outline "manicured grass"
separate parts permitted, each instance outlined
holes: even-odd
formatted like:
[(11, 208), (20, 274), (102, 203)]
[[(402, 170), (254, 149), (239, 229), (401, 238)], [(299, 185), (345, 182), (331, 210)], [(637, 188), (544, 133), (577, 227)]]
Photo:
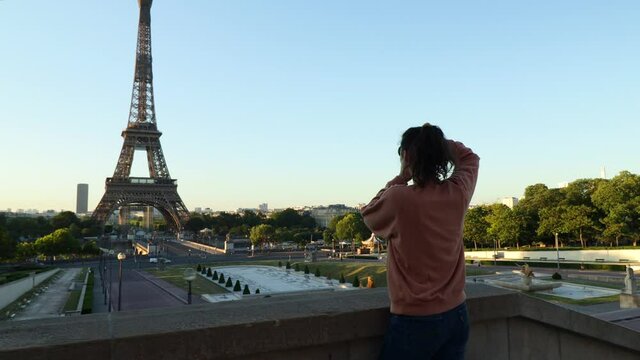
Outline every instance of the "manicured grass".
[(65, 304), (63, 308), (63, 312), (70, 311), (75, 311), (77, 307), (78, 303), (80, 299), (81, 291), (81, 286), (80, 288), (76, 288), (72, 291), (70, 293), (66, 303)]
[(580, 279), (578, 279), (570, 278), (572, 279), (562, 280), (564, 282), (571, 283), (579, 285), (585, 285), (599, 287), (608, 288), (617, 290), (621, 290), (623, 286), (624, 285), (610, 283), (598, 282)]
[(81, 312), (81, 314), (88, 314), (92, 313), (93, 292), (94, 282), (94, 271), (90, 272), (89, 276), (87, 280), (87, 286), (84, 300)]
[[(163, 270), (155, 269), (149, 269), (145, 271), (158, 278), (185, 290), (185, 292), (188, 288), (188, 283), (183, 279), (183, 274), (186, 267), (167, 267)], [(212, 281), (205, 279), (198, 275), (194, 281), (192, 281), (192, 293), (197, 295), (206, 294), (228, 293), (229, 291), (223, 287), (219, 286)]]
[(583, 299), (579, 300), (560, 297), (547, 294), (542, 294), (533, 292), (535, 293), (527, 293), (527, 295), (538, 298), (551, 301), (568, 304), (580, 305), (585, 306), (606, 303), (619, 301), (619, 295), (613, 295), (602, 297)]

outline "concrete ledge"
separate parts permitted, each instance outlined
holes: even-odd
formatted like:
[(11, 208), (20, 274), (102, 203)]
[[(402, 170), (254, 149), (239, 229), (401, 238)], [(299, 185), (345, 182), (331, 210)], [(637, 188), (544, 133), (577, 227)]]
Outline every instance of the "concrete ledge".
[[(0, 324), (0, 359), (64, 359), (89, 357), (93, 360), (110, 359), (199, 359), (222, 358), (249, 359), (269, 358), (288, 359), (372, 359), (377, 357), (388, 320), (388, 300), (385, 288), (345, 292), (317, 293), (301, 296), (285, 296), (171, 308), (8, 323)], [(594, 354), (608, 351), (622, 359), (640, 356), (640, 344), (636, 341), (638, 332), (562, 308), (516, 292), (502, 290), (479, 284), (471, 284), (467, 286), (468, 304), (472, 327), (467, 359), (485, 359), (487, 344), (491, 344), (493, 359), (517, 359), (537, 355), (543, 358), (553, 358), (568, 343), (593, 349)], [(539, 341), (547, 338), (554, 339), (556, 345), (549, 346), (551, 340)], [(576, 358), (561, 353), (564, 360)]]

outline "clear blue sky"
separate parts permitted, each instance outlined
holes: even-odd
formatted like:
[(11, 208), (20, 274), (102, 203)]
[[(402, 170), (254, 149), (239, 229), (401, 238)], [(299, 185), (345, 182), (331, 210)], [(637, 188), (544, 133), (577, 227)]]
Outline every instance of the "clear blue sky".
[[(396, 151), (401, 132), (426, 121), (440, 125), (447, 136), (463, 141), (482, 157), (480, 177), (473, 203), (488, 203), (505, 196), (521, 196), (526, 185), (542, 182), (550, 186), (580, 178), (596, 178), (604, 165), (610, 177), (623, 169), (639, 173), (640, 111), (640, 1), (373, 1), (339, 0), (319, 1), (155, 1), (152, 10), (153, 70), (158, 127), (164, 134), (161, 140), (171, 175), (178, 180), (179, 192), (188, 208), (236, 209), (268, 202), (271, 208), (301, 205), (366, 203), (400, 168)], [(89, 207), (94, 208), (104, 192), (104, 179), (113, 174), (129, 112), (137, 30), (137, 1), (58, 1), (0, 0), (0, 208), (75, 209), (76, 183), (89, 183)], [(144, 175), (144, 153), (137, 154), (134, 175)]]

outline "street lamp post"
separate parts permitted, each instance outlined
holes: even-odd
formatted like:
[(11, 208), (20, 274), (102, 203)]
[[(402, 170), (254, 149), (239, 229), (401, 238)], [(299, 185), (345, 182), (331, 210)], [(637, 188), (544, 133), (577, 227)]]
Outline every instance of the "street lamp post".
[(122, 262), (125, 258), (126, 260), (126, 256), (123, 252), (119, 252), (121, 253), (118, 253), (117, 258), (119, 262), (119, 276), (118, 297), (118, 311), (122, 310), (121, 309), (121, 301), (122, 295), (121, 297), (122, 289)]
[(191, 283), (196, 277), (196, 273), (194, 269), (190, 267), (184, 270), (183, 277), (188, 283), (188, 288), (187, 303), (190, 304), (192, 303), (192, 298)]
[(558, 232), (556, 232), (554, 233), (555, 237), (555, 243), (557, 258), (557, 267), (558, 271), (560, 269), (559, 262), (559, 251), (558, 236)]

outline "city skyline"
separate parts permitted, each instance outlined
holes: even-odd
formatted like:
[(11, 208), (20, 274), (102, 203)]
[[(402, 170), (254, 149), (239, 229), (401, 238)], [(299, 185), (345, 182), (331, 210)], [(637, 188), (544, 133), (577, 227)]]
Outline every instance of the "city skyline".
[[(616, 3), (616, 7), (594, 1), (545, 2), (517, 5), (504, 1), (486, 5), (463, 2), (464, 6), (403, 2), (399, 4), (372, 4), (365, 2), (307, 4), (285, 1), (275, 4), (157, 3), (152, 9), (152, 37), (158, 126), (172, 177), (178, 179), (178, 190), (190, 211), (197, 207), (232, 210), (268, 203), (270, 207), (366, 203), (398, 171), (399, 163), (395, 151), (402, 131), (427, 121), (441, 126), (447, 136), (464, 142), (481, 156), (480, 178), (472, 203), (491, 203), (510, 196), (521, 197), (527, 184), (544, 183), (551, 187), (580, 178), (596, 178), (604, 165), (609, 178), (624, 170), (640, 173), (634, 135), (640, 132), (640, 74), (637, 70), (640, 4), (630, 1)], [(0, 1), (0, 36), (7, 49), (0, 63), (0, 140), (5, 178), (0, 189), (0, 209), (74, 209), (76, 184), (89, 183), (89, 211), (94, 209), (117, 160), (130, 102), (138, 14), (136, 1), (87, 5), (79, 1), (33, 5), (26, 1)], [(145, 159), (135, 158), (132, 176), (145, 175)]]

